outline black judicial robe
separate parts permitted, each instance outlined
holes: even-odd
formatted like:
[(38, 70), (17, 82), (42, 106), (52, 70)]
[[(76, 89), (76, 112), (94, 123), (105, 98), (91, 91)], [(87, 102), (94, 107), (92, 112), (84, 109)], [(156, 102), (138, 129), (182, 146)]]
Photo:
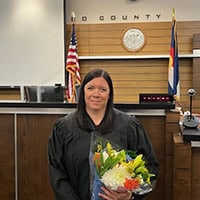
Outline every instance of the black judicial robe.
[[(55, 124), (51, 135), (49, 139), (48, 148), (48, 164), (50, 181), (56, 200), (90, 200), (89, 172), (89, 155), (91, 132), (96, 130), (95, 126), (91, 122), (91, 131), (83, 130), (79, 128), (75, 116), (74, 112), (67, 116), (58, 120)], [(114, 112), (115, 114), (114, 127), (111, 133), (109, 133), (102, 136), (119, 145), (124, 149), (137, 150), (138, 152), (143, 154), (148, 161), (148, 167), (151, 173), (158, 174), (158, 163), (151, 143), (145, 131), (140, 123), (136, 118), (132, 117), (127, 114), (115, 109)]]

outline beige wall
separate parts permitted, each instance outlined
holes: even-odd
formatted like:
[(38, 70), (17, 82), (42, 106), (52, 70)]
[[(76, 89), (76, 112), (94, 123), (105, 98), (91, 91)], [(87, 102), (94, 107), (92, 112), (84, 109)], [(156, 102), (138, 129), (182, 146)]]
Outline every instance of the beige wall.
[[(176, 17), (178, 21), (182, 21), (199, 20), (200, 18), (200, 14), (198, 5), (200, 4), (198, 0), (166, 0), (168, 1), (162, 0), (137, 0), (133, 1), (127, 0), (86, 0), (82, 1), (78, 0), (66, 0), (66, 13), (67, 23), (70, 23), (70, 16), (72, 11), (74, 11), (76, 15), (77, 19), (77, 23), (109, 23), (132, 22), (150, 22), (155, 21), (153, 22), (169, 21), (171, 20), (172, 10), (174, 6), (176, 13)], [(87, 16), (87, 21), (82, 21), (82, 16)], [(99, 16), (104, 16), (104, 21), (99, 20)], [(110, 16), (116, 16), (116, 20), (112, 20)], [(139, 19), (134, 19), (134, 15), (139, 16)], [(122, 16), (127, 16), (127, 19), (125, 20), (122, 19)], [(156, 15), (160, 15), (159, 19)], [(149, 16), (147, 19), (147, 15)]]

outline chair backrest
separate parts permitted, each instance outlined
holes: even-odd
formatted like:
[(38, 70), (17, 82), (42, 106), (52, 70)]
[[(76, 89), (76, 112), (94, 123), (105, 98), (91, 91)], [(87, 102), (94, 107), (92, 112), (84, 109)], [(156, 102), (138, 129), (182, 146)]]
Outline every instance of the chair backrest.
[(24, 86), (24, 100), (28, 102), (37, 102), (37, 86)]
[(76, 99), (78, 102), (80, 90), (81, 85), (76, 85), (75, 87)]

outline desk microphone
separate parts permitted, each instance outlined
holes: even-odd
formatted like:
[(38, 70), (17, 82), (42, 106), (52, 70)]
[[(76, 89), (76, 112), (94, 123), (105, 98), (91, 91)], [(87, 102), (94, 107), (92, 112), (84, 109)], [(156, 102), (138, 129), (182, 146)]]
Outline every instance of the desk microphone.
[(196, 93), (196, 91), (192, 88), (188, 90), (188, 94), (190, 97), (190, 110), (189, 114), (185, 114), (185, 116), (183, 118), (183, 126), (186, 128), (197, 128), (199, 123), (199, 122), (198, 118), (192, 115), (192, 98)]

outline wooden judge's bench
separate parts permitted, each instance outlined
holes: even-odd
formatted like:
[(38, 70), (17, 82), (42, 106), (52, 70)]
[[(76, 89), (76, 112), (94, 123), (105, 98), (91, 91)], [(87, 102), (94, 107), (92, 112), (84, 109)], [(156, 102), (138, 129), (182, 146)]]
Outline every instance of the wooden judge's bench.
[[(76, 104), (58, 103), (46, 103), (0, 102), (0, 200), (53, 200), (54, 197), (49, 183), (47, 161), (47, 147), (48, 139), (54, 123), (58, 118), (68, 114), (76, 108)], [(146, 198), (148, 200), (173, 200), (173, 183), (180, 173), (183, 173), (183, 178), (179, 180), (184, 182), (185, 186), (183, 190), (187, 188), (187, 195), (189, 196), (192, 187), (191, 187), (189, 178), (191, 173), (191, 165), (194, 172), (192, 173), (193, 187), (199, 188), (198, 181), (200, 174), (197, 169), (200, 164), (199, 158), (195, 159), (198, 155), (198, 149), (191, 148), (189, 144), (181, 144), (184, 148), (189, 156), (184, 156), (181, 167), (186, 167), (181, 171), (176, 164), (177, 170), (176, 177), (173, 178), (173, 153), (175, 153), (178, 160), (177, 155), (176, 147), (173, 152), (173, 147), (180, 144), (173, 143), (173, 133), (179, 132), (179, 113), (174, 110), (174, 105), (156, 104), (115, 104), (115, 107), (127, 113), (136, 117), (141, 121), (149, 135), (155, 149), (160, 164), (160, 168), (156, 187), (155, 191)], [(179, 188), (181, 182), (177, 182), (177, 187), (174, 191)], [(194, 160), (195, 164), (191, 164), (191, 155)], [(192, 195), (196, 195), (200, 190), (195, 189), (196, 192)]]
[(173, 179), (173, 199), (176, 200), (199, 200), (200, 198), (200, 141), (199, 136), (200, 138), (200, 128), (192, 129), (189, 130), (185, 129), (185, 130), (181, 128), (181, 131), (177, 133), (174, 133), (173, 138), (173, 143), (174, 151), (173, 149), (174, 159), (173, 166), (174, 170)]

